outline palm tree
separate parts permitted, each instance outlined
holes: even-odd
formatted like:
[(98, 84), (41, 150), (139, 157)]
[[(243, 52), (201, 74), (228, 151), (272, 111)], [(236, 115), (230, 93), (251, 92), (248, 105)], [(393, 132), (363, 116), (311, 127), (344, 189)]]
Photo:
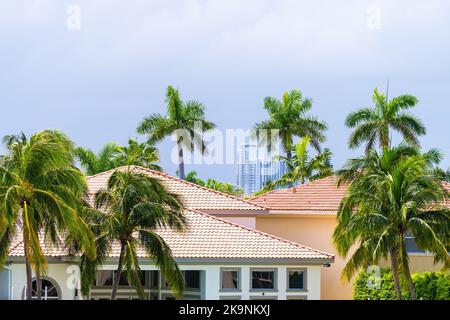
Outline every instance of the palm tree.
[(185, 179), (185, 174), (183, 148), (193, 152), (195, 147), (200, 149), (202, 153), (206, 151), (206, 146), (202, 136), (204, 132), (211, 130), (215, 128), (215, 124), (209, 121), (205, 120), (204, 107), (199, 101), (191, 100), (184, 102), (181, 98), (178, 90), (169, 85), (166, 92), (167, 113), (165, 116), (160, 114), (152, 114), (142, 120), (137, 129), (138, 134), (147, 134), (149, 143), (153, 144), (172, 134), (176, 134), (176, 143), (178, 150), (178, 157), (179, 175), (181, 179)]
[(450, 168), (447, 168), (447, 170), (445, 170), (439, 167), (434, 167), (436, 168), (432, 168), (431, 173), (433, 175), (438, 179), (443, 181), (446, 182), (450, 183)]
[[(87, 188), (84, 176), (80, 171), (73, 166), (73, 144), (65, 134), (52, 130), (43, 130), (32, 135), (29, 140), (24, 134), (6, 136), (3, 140), (7, 148), (7, 154), (3, 156), (0, 165), (0, 266), (4, 262), (8, 254), (9, 245), (17, 232), (21, 232), (25, 256), (26, 278), (27, 276), (26, 299), (32, 299), (32, 271), (34, 270), (37, 279), (46, 272), (47, 261), (40, 243), (40, 237), (44, 236), (54, 242), (59, 242), (65, 235), (77, 240), (81, 248), (90, 258), (95, 255), (94, 241), (93, 234), (78, 213), (83, 204), (82, 200)], [(41, 293), (38, 289), (38, 298)]]
[(224, 183), (212, 178), (208, 178), (205, 183), (205, 181), (197, 177), (197, 171), (191, 171), (187, 173), (185, 180), (190, 182), (199, 185), (228, 194), (236, 196), (243, 196), (244, 192), (242, 189), (231, 183), (226, 182)]
[(308, 153), (308, 147), (311, 141), (311, 137), (305, 136), (296, 146), (294, 155), (291, 159), (281, 156), (275, 158), (284, 162), (288, 168), (288, 172), (281, 177), (280, 179), (273, 182), (273, 187), (280, 185), (284, 186), (291, 185), (298, 183), (304, 184), (307, 181), (311, 181), (323, 178), (333, 174), (333, 167), (331, 163), (332, 152), (327, 148), (322, 152), (311, 158)]
[(376, 263), (382, 258), (390, 258), (393, 275), (398, 299), (402, 299), (399, 278), (400, 271), (406, 281), (412, 299), (417, 299), (410, 272), (405, 241), (407, 235), (413, 236), (418, 247), (435, 255), (435, 262), (443, 262), (446, 268), (450, 262), (448, 251), (450, 247), (450, 211), (442, 202), (448, 195), (440, 182), (427, 172), (427, 168), (432, 164), (439, 162), (441, 155), (435, 150), (422, 154), (413, 147), (402, 146), (391, 149), (384, 149), (381, 154), (372, 150), (364, 157), (350, 160), (340, 172), (340, 183), (350, 183), (348, 191), (340, 206), (338, 213), (338, 224), (333, 235), (333, 240), (340, 255), (346, 256), (355, 244), (357, 248), (347, 263), (343, 271), (343, 277), (349, 280), (358, 269)]
[(158, 149), (153, 145), (149, 144), (148, 142), (140, 143), (134, 139), (129, 139), (127, 146), (120, 147), (120, 152), (117, 157), (116, 161), (119, 166), (130, 165), (134, 165), (143, 167), (159, 171), (162, 171), (162, 168), (158, 165), (154, 164), (160, 160), (159, 153)]
[[(124, 272), (130, 285), (135, 285), (139, 296), (143, 298), (143, 290), (141, 284), (141, 275), (137, 253), (138, 246), (142, 246), (145, 250), (155, 261), (169, 285), (177, 296), (181, 295), (184, 288), (184, 279), (180, 271), (168, 245), (156, 232), (157, 227), (166, 227), (181, 231), (186, 223), (183, 214), (183, 207), (178, 197), (166, 191), (160, 181), (150, 176), (133, 172), (130, 167), (125, 171), (115, 171), (108, 180), (107, 188), (99, 191), (95, 196), (95, 212), (91, 217), (97, 240), (97, 258), (92, 260), (82, 256), (82, 266), (83, 294), (87, 291), (94, 281), (96, 267), (104, 263), (114, 244), (118, 244), (120, 248), (118, 265), (114, 280), (111, 299), (116, 299), (119, 280)], [(99, 213), (100, 209), (105, 213)]]
[(110, 142), (103, 147), (97, 155), (92, 150), (86, 149), (82, 147), (76, 147), (75, 152), (76, 156), (81, 166), (85, 171), (87, 175), (92, 175), (109, 170), (115, 168), (119, 166), (117, 159), (121, 153), (121, 147), (114, 142)]
[(410, 114), (403, 111), (414, 107), (418, 103), (418, 99), (411, 95), (403, 95), (396, 97), (389, 101), (385, 95), (380, 93), (375, 89), (372, 97), (374, 105), (374, 108), (364, 108), (350, 114), (346, 117), (346, 125), (350, 128), (355, 128), (349, 139), (349, 146), (353, 149), (366, 142), (366, 153), (373, 149), (378, 145), (383, 148), (389, 147), (391, 143), (391, 130), (399, 132), (403, 137), (406, 142), (414, 146), (419, 146), (418, 136), (426, 134), (426, 130), (421, 120)]
[[(307, 116), (306, 114), (312, 107), (312, 103), (311, 99), (305, 98), (299, 90), (292, 90), (289, 92), (285, 92), (282, 97), (281, 101), (271, 97), (264, 98), (264, 107), (269, 115), (269, 119), (265, 121), (256, 124), (254, 128), (258, 137), (261, 137), (261, 130), (266, 134), (267, 139), (259, 139), (261, 143), (265, 143), (270, 152), (273, 148), (273, 142), (278, 138), (281, 140), (281, 145), (286, 154), (286, 158), (290, 161), (294, 144), (293, 140), (295, 136), (300, 137), (309, 136), (312, 144), (316, 150), (320, 151), (320, 143), (325, 141), (324, 131), (327, 129), (327, 125), (313, 116)], [(272, 136), (272, 130), (278, 130), (278, 137)]]
[(97, 155), (92, 151), (79, 146), (74, 150), (78, 161), (85, 171), (87, 175), (92, 175), (126, 165), (135, 165), (148, 168), (159, 171), (163, 171), (160, 166), (155, 164), (155, 162), (159, 161), (159, 152), (156, 147), (146, 142), (141, 143), (134, 139), (128, 139), (128, 146), (120, 146), (113, 142), (107, 143)]

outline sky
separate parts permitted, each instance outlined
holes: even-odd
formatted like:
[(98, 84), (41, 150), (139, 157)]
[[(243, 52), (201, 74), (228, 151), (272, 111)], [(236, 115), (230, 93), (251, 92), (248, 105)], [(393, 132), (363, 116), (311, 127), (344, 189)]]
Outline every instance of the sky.
[[(98, 151), (106, 142), (113, 141), (123, 144), (131, 137), (146, 138), (136, 134), (136, 127), (144, 116), (157, 112), (165, 113), (164, 95), (167, 85), (177, 86), (183, 98), (201, 101), (206, 107), (206, 117), (216, 123), (221, 133), (228, 129), (248, 129), (268, 117), (262, 107), (264, 96), (280, 98), (285, 90), (298, 89), (314, 101), (311, 113), (328, 123), (327, 140), (324, 145), (334, 151), (333, 164), (338, 169), (346, 159), (360, 155), (362, 150), (349, 150), (346, 144), (351, 131), (343, 125), (346, 115), (359, 108), (371, 106), (371, 94), (376, 87), (385, 92), (389, 80), (389, 97), (407, 93), (417, 96), (420, 104), (412, 111), (426, 124), (428, 134), (420, 139), (425, 150), (436, 146), (446, 155), (442, 167), (450, 167), (450, 146), (448, 130), (450, 123), (450, 0), (369, 1), (228, 0), (216, 1), (194, 0), (183, 1), (129, 0), (43, 1), (1, 0), (0, 8), (0, 136), (23, 131), (29, 134), (49, 127), (63, 130), (79, 145)], [(187, 171), (196, 170), (201, 178), (213, 177), (225, 181), (235, 182), (235, 166), (231, 164), (197, 164), (186, 167)], [(171, 157), (174, 142), (169, 138), (160, 144), (162, 166), (173, 175), (176, 169)]]

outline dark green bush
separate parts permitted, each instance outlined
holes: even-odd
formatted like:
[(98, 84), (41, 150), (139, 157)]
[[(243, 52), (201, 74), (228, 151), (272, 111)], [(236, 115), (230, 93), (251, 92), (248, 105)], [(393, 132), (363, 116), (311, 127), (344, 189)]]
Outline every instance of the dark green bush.
[[(418, 299), (429, 300), (450, 300), (450, 273), (446, 272), (425, 272), (421, 273), (413, 274), (413, 280), (417, 296)], [(366, 272), (361, 272), (357, 277), (354, 283), (354, 287), (353, 298), (356, 300), (392, 300), (396, 299), (395, 287), (394, 284), (391, 271), (388, 269), (382, 269), (380, 279), (381, 277), (380, 288), (372, 288), (368, 285), (368, 281), (372, 279), (372, 284), (375, 280), (371, 275)], [(409, 300), (409, 292), (405, 287), (402, 291), (402, 297)]]

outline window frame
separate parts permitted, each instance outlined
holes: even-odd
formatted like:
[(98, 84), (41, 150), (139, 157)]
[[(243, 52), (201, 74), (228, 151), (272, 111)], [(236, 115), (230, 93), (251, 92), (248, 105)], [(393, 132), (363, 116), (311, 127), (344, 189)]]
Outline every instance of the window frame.
[[(289, 292), (308, 292), (308, 269), (306, 268), (287, 268), (286, 271), (286, 291)], [(303, 287), (302, 289), (296, 288), (290, 288), (289, 283), (289, 273), (293, 271), (302, 271), (303, 273)]]
[[(250, 268), (249, 281), (249, 291), (252, 292), (278, 292), (278, 268)], [(273, 281), (274, 287), (272, 288), (253, 288), (253, 272), (273, 272), (274, 276), (273, 277)]]
[[(220, 292), (241, 292), (242, 290), (242, 273), (241, 268), (237, 267), (235, 268), (231, 267), (228, 267), (224, 268), (220, 268)], [(237, 280), (238, 278), (238, 285), (236, 289), (224, 288), (223, 289), (223, 285), (222, 272), (226, 272), (227, 271), (237, 271), (238, 275)]]

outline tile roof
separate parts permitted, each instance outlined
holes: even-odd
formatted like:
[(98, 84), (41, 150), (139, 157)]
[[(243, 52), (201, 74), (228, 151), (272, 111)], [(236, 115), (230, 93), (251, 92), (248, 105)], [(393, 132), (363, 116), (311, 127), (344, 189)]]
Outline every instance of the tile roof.
[[(443, 187), (450, 193), (450, 183), (446, 182), (442, 182)], [(447, 197), (444, 201), (444, 204), (448, 206), (450, 209), (450, 198)]]
[[(153, 177), (160, 179), (167, 189), (171, 192), (179, 195), (187, 208), (199, 210), (229, 210), (252, 211), (254, 214), (256, 210), (262, 212), (268, 210), (261, 205), (249, 202), (249, 201), (195, 184), (161, 172), (137, 166), (132, 166), (132, 170), (136, 172), (147, 174)], [(115, 169), (87, 177), (89, 194), (93, 194), (105, 187), (110, 176), (116, 169)], [(125, 170), (127, 167), (121, 167), (116, 170)]]
[(250, 202), (266, 207), (272, 210), (292, 211), (318, 213), (327, 212), (336, 212), (338, 209), (341, 201), (345, 195), (347, 190), (346, 186), (337, 187), (337, 177), (331, 176), (302, 185), (286, 189), (280, 189), (271, 191), (259, 196), (250, 199)]
[[(321, 263), (325, 260), (333, 261), (334, 256), (269, 234), (226, 221), (208, 214), (197, 211), (189, 210), (185, 212), (188, 227), (182, 232), (178, 232), (164, 228), (157, 230), (158, 234), (167, 242), (175, 258), (182, 259), (274, 259), (306, 260), (310, 261), (316, 259)], [(46, 257), (61, 257), (68, 256), (67, 250), (55, 247), (41, 241)], [(9, 257), (20, 257), (24, 256), (22, 239), (18, 235), (11, 245), (9, 252)], [(118, 257), (120, 248), (119, 243), (115, 243), (109, 257)], [(142, 247), (138, 247), (138, 257), (149, 257)]]
[[(347, 191), (347, 186), (343, 185), (337, 187), (337, 176), (326, 177), (303, 185), (285, 189), (274, 190), (250, 199), (252, 203), (258, 204), (273, 210), (308, 213), (336, 213), (339, 207), (340, 203)], [(450, 183), (443, 182), (443, 186), (450, 192)], [(448, 198), (443, 202), (450, 207), (450, 199)]]

